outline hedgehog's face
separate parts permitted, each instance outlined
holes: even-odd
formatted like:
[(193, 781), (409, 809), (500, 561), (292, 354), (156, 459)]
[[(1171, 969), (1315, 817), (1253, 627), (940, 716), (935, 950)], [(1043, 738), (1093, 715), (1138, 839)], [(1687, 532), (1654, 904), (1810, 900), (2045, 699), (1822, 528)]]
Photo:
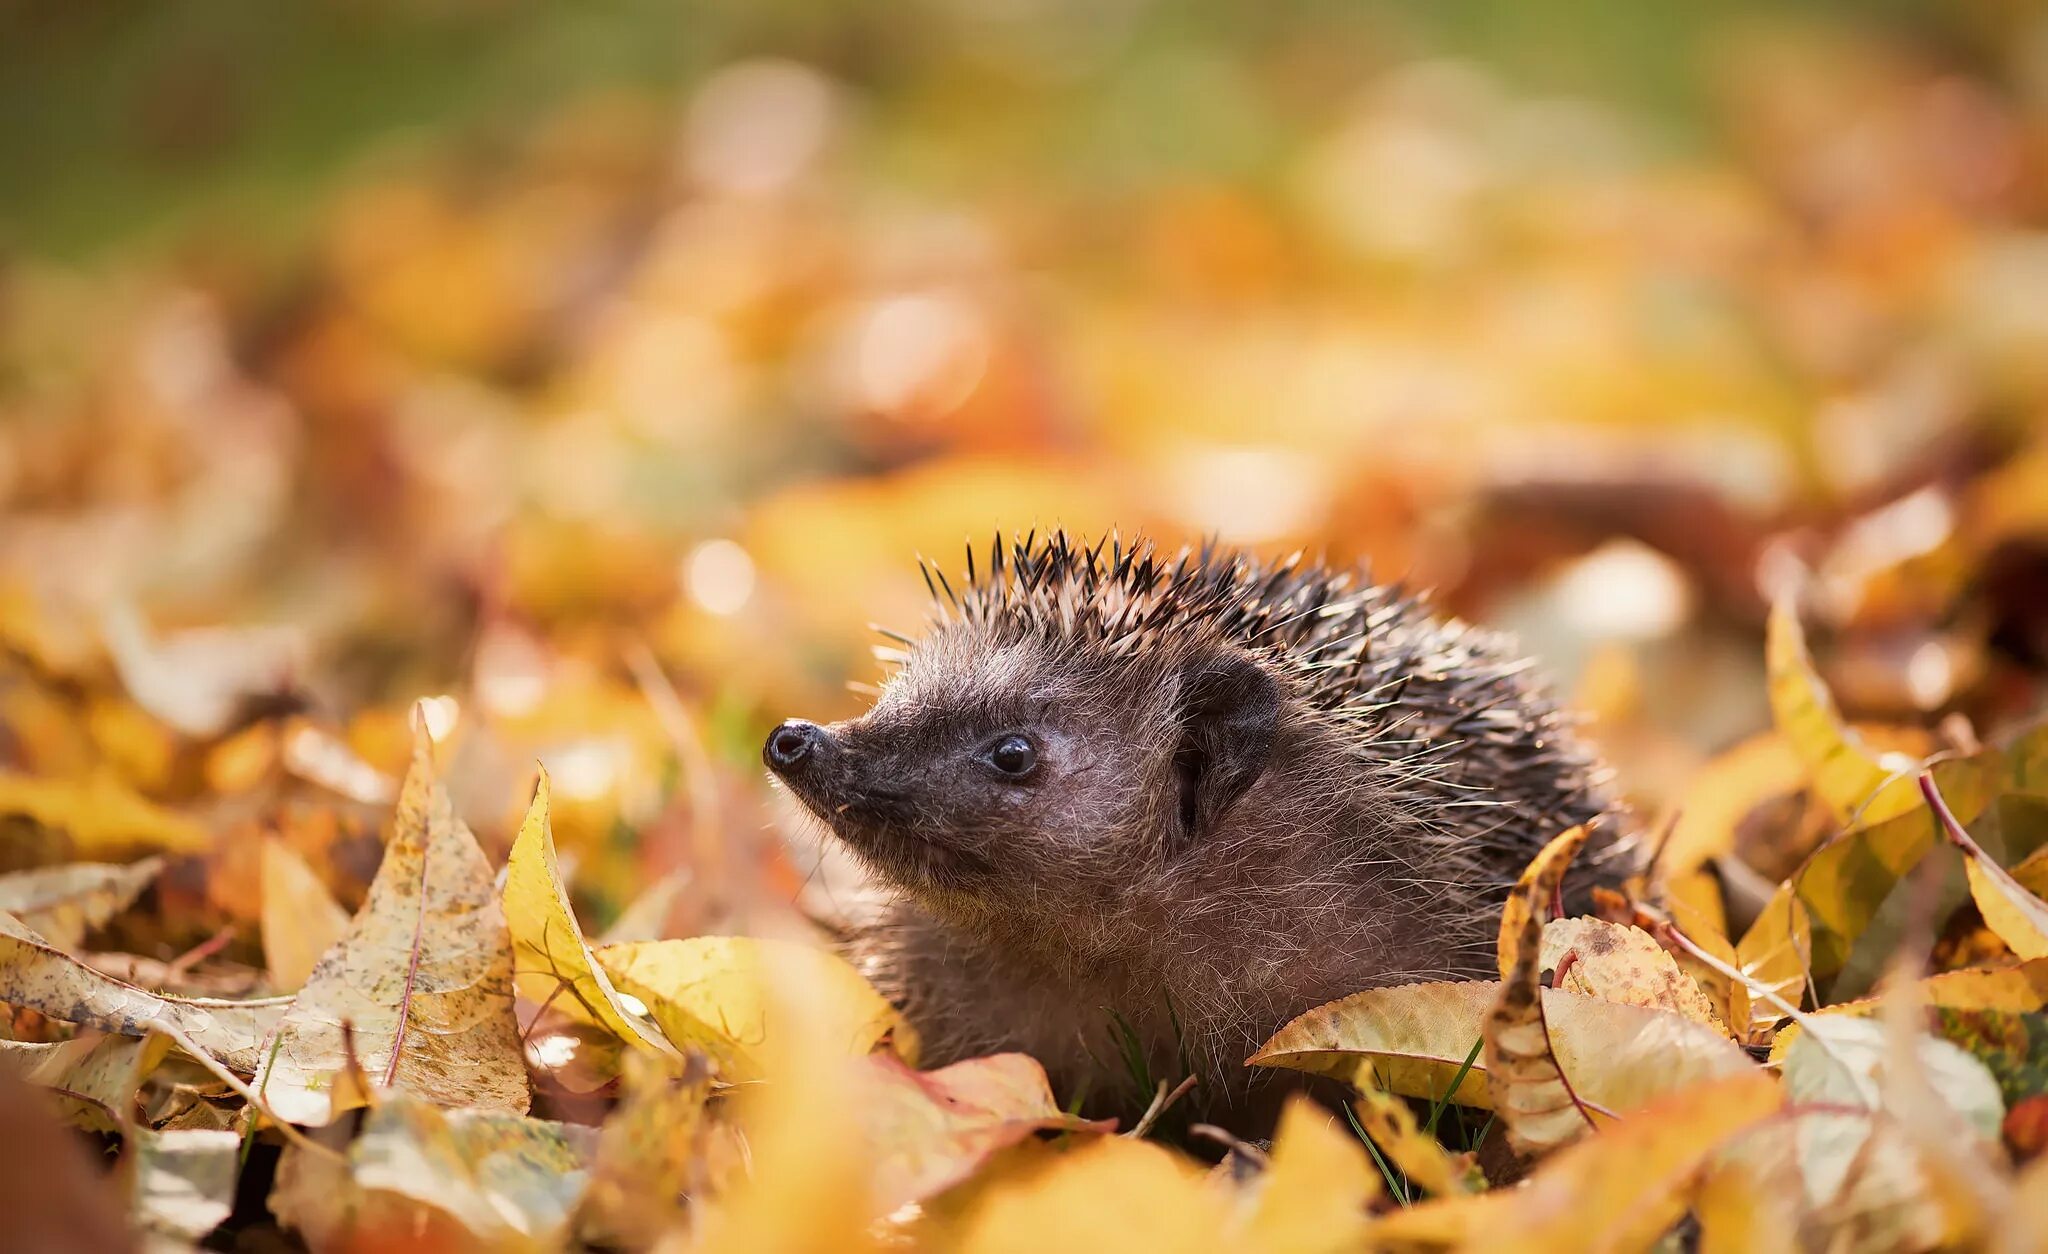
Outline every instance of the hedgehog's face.
[(941, 633), (921, 644), (866, 717), (827, 726), (792, 720), (775, 729), (764, 747), (764, 762), (803, 803), (885, 878), (936, 903), (978, 908), (1057, 908), (1073, 884), (1128, 882), (1198, 841), (1263, 768), (1278, 715), (1278, 685), (1244, 654), (1204, 654), (1199, 664), (1180, 664), (1141, 675), (1114, 663), (1088, 663), (1029, 644), (992, 645), (965, 633)]

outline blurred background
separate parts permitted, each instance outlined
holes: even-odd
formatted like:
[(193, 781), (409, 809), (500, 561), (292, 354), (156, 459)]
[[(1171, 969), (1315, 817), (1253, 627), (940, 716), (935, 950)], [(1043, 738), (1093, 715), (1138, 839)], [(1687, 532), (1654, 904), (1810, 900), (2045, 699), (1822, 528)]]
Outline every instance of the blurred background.
[(2048, 615), (2048, 15), (2034, 3), (1160, 3), (1155, 0), (913, 0), (895, 5), (447, 0), (169, 5), (0, 0), (0, 763), (9, 866), (61, 860), (27, 843), (196, 821), (208, 835), (165, 884), (195, 935), (255, 913), (258, 838), (281, 831), (354, 901), (369, 873), (414, 698), (456, 745), (463, 812), (501, 848), (544, 759), (585, 907), (602, 920), (659, 873), (685, 868), (671, 928), (724, 923), (741, 879), (793, 895), (809, 872), (768, 830), (756, 746), (776, 719), (850, 715), (879, 676), (869, 623), (914, 627), (928, 612), (915, 554), (954, 564), (966, 539), (1044, 526), (1325, 552), (1520, 634), (1588, 718), (1646, 815), (1680, 806), (1712, 757), (1767, 724), (1760, 638), (1767, 591), (1796, 585), (1826, 673), (1850, 713), (1923, 752), (2040, 707)]

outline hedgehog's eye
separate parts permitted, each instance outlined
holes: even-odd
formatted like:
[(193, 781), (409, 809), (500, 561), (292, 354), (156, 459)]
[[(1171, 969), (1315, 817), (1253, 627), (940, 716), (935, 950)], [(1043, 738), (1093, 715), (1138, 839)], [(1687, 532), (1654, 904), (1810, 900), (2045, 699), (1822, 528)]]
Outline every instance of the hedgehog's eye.
[(1011, 734), (996, 741), (981, 758), (996, 771), (1009, 779), (1020, 780), (1027, 777), (1034, 771), (1037, 764), (1036, 750), (1030, 740), (1023, 735)]

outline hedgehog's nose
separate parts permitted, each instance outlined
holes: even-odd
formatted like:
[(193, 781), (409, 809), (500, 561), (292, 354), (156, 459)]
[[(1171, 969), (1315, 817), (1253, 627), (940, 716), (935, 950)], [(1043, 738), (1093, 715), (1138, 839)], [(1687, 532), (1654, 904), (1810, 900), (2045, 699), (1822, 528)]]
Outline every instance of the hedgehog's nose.
[(763, 755), (764, 762), (771, 770), (782, 773), (797, 769), (811, 756), (826, 735), (821, 727), (808, 721), (792, 719), (782, 723), (771, 732), (764, 746)]

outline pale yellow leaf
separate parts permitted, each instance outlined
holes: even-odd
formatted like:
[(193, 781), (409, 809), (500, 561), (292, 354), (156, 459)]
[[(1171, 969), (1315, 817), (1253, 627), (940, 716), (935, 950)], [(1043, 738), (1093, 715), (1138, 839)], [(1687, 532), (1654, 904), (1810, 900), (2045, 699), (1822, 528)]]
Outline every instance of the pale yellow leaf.
[(1540, 967), (1557, 973), (1552, 986), (1607, 1000), (1672, 1011), (1726, 1034), (1729, 1029), (1697, 982), (1684, 972), (1665, 949), (1641, 929), (1588, 916), (1553, 920), (1543, 927)]
[(1832, 697), (1814, 668), (1795, 609), (1788, 600), (1779, 600), (1769, 614), (1766, 643), (1768, 687), (1775, 725), (1804, 763), (1815, 794), (1841, 819), (1869, 827), (1919, 808), (1920, 801), (1910, 775), (1901, 776), (1883, 763), (1842, 719)]
[(302, 987), (321, 957), (346, 933), (349, 917), (317, 874), (288, 844), (272, 836), (263, 840), (261, 858), (261, 937), (267, 972), (273, 987), (287, 990)]
[(72, 1040), (48, 1045), (0, 1040), (0, 1065), (29, 1082), (66, 1094), (60, 1100), (69, 1121), (94, 1132), (118, 1132), (137, 1115), (135, 1099), (138, 1090), (168, 1054), (172, 1041), (158, 1032), (139, 1038), (116, 1035), (90, 1033)]
[(502, 900), (512, 942), (518, 992), (532, 1002), (549, 1005), (576, 1020), (598, 1026), (635, 1047), (674, 1055), (676, 1049), (640, 1016), (623, 1007), (605, 971), (592, 958), (562, 884), (549, 818), (550, 780), (542, 768), (532, 802), (510, 853)]
[(288, 999), (276, 998), (243, 1002), (158, 995), (105, 975), (55, 948), (7, 914), (0, 911), (0, 1002), (37, 1011), (56, 1019), (131, 1037), (145, 1037), (152, 1029), (173, 1027), (230, 1068), (246, 1075), (258, 1066), (263, 1042), (287, 1010)]
[(1008, 1170), (981, 1189), (955, 1249), (964, 1254), (1046, 1254), (1050, 1251), (1120, 1250), (1168, 1253), (1225, 1249), (1230, 1213), (1226, 1195), (1208, 1185), (1198, 1164), (1155, 1143), (1120, 1137), (1103, 1137), (1074, 1142), (1063, 1150), (1017, 1156)]
[(434, 774), (432, 741), (417, 722), (413, 763), (402, 789), (394, 832), (365, 902), (340, 942), (325, 953), (286, 1013), (256, 1085), (278, 1116), (291, 1122), (322, 1126), (336, 1114), (329, 1090), (343, 1067), (342, 1024), (352, 1023), (361, 1064), (375, 1083), (399, 1086), (440, 1105), (524, 1112), (528, 1104), (526, 1073), (513, 1006), (511, 945), (489, 865)]
[(86, 934), (101, 926), (130, 905), (163, 868), (163, 858), (153, 857), (128, 865), (81, 863), (35, 869), (0, 875), (0, 907), (60, 950), (76, 951)]
[[(1908, 994), (1916, 1004), (1958, 1011), (1986, 1010), (2028, 1014), (2048, 1007), (2048, 959), (2035, 959), (2007, 967), (1959, 970), (1937, 974), (1912, 983)], [(1873, 1017), (1881, 1013), (1886, 1003), (1883, 995), (1834, 1004), (1811, 1012), (1809, 1016), (1836, 1016)], [(1796, 1022), (1783, 1026), (1772, 1042), (1771, 1062), (1778, 1063), (1802, 1031)]]
[(1980, 847), (1949, 808), (1932, 775), (1926, 775), (1919, 781), (1951, 842), (1963, 852), (1970, 891), (1987, 927), (2022, 959), (2048, 958), (2048, 904), (2028, 891)]
[(234, 1132), (191, 1129), (155, 1131), (144, 1128), (129, 1129), (127, 1171), (132, 1179), (132, 1205), (137, 1226), (146, 1233), (183, 1242), (197, 1242), (231, 1216), (241, 1164), (241, 1137)]
[(720, 1077), (731, 1083), (760, 1077), (782, 1017), (781, 990), (797, 986), (807, 991), (803, 1012), (812, 1018), (815, 1030), (843, 1054), (865, 1054), (885, 1043), (908, 1061), (916, 1061), (916, 1036), (898, 1012), (843, 960), (823, 951), (791, 942), (739, 937), (701, 937), (606, 946), (594, 954), (618, 989), (643, 1003), (668, 1039), (679, 1048), (703, 1052), (718, 1065)]
[[(1371, 990), (1314, 1009), (1283, 1028), (1250, 1059), (1251, 1064), (1289, 1068), (1366, 1083), (1360, 1068), (1369, 1068), (1390, 1092), (1430, 1100), (1441, 1097), (1481, 1034), (1481, 1023), (1501, 990), (1495, 981), (1407, 985)], [(1545, 1013), (1555, 1054), (1582, 1099), (1595, 1113), (1627, 1111), (1699, 1081), (1757, 1070), (1745, 1051), (1705, 1026), (1667, 1012), (1602, 1001), (1559, 990), (1543, 990)], [(1459, 1105), (1491, 1109), (1483, 1055), (1450, 1099)]]

